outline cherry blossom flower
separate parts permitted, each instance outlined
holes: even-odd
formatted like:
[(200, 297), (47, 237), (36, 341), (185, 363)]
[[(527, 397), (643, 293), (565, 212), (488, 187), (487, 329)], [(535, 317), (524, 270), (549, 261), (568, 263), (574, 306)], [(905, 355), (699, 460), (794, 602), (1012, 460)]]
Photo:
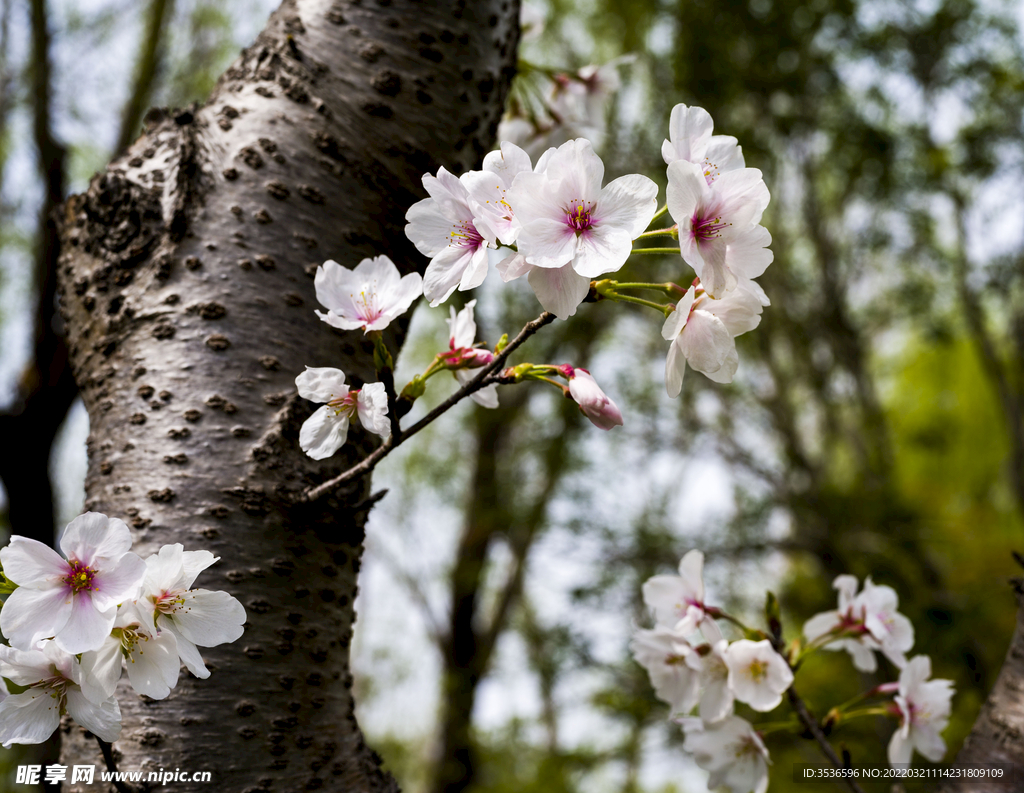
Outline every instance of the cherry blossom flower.
[(563, 365), (560, 369), (569, 381), (569, 392), (583, 414), (597, 427), (604, 430), (610, 430), (613, 426), (623, 426), (622, 414), (616, 405), (602, 390), (588, 370), (578, 367)]
[(709, 186), (723, 173), (744, 168), (745, 164), (737, 139), (731, 136), (712, 135), (713, 121), (707, 111), (699, 107), (688, 107), (684, 104), (677, 104), (671, 112), (669, 140), (663, 141), (662, 156), (667, 166), (679, 159), (698, 165)]
[(191, 672), (198, 677), (206, 679), (210, 675), (196, 646), (211, 647), (235, 641), (242, 635), (246, 614), (241, 603), (226, 592), (190, 588), (201, 572), (219, 559), (208, 551), (184, 551), (182, 544), (164, 545), (158, 553), (146, 558), (146, 572), (140, 596), (136, 601), (137, 614), (142, 628), (152, 637), (166, 631), (174, 637), (177, 654)]
[[(457, 287), (461, 292), (479, 286), (486, 277), (488, 264), (487, 248), (495, 245), (494, 231), (491, 227), (479, 228), (474, 219), (478, 209), (469, 192), (470, 174), (464, 174), (460, 179), (441, 167), (435, 177), (425, 173), (421, 180), (430, 197), (414, 204), (407, 212), (405, 233), (421, 254), (432, 257), (423, 277), (423, 292), (432, 307), (446, 300)], [(498, 189), (489, 198), (498, 193), (504, 198), (504, 191)], [(491, 173), (489, 181), (501, 178)], [(484, 213), (488, 221), (492, 220), (491, 213)]]
[(631, 174), (614, 180), (602, 188), (604, 166), (588, 141), (582, 138), (566, 142), (556, 150), (545, 153), (534, 172), (519, 173), (508, 196), (521, 225), (517, 244), (527, 263), (539, 268), (560, 268), (569, 263), (579, 276), (590, 278), (619, 269), (629, 256), (633, 240), (647, 227), (656, 211), (657, 186), (653, 181), (639, 174)]
[(473, 213), (473, 223), (485, 240), (492, 242), (497, 241), (504, 245), (509, 245), (515, 242), (520, 226), (513, 207), (506, 196), (517, 174), (531, 172), (533, 167), (529, 155), (513, 143), (504, 140), (498, 150), (488, 153), (483, 161), (482, 170), (468, 172), (460, 178), (467, 189)]
[(121, 675), (123, 661), (126, 666), (130, 683), (136, 692), (154, 699), (165, 699), (178, 680), (180, 662), (174, 635), (166, 630), (153, 634), (143, 627), (143, 619), (133, 604), (124, 604), (119, 609), (114, 629), (99, 649), (81, 654), (82, 689), (94, 700), (111, 696)]
[(305, 371), (296, 377), (296, 384), (299, 395), (306, 399), (325, 404), (314, 412), (301, 426), (299, 436), (300, 448), (313, 459), (320, 460), (330, 457), (345, 443), (351, 419), (358, 416), (360, 422), (366, 430), (387, 439), (390, 434), (387, 398), (384, 385), (380, 383), (367, 384), (362, 389), (352, 390), (345, 383), (345, 374), (338, 369), (327, 367), (315, 368), (307, 366)]
[[(483, 366), (493, 361), (493, 355), (489, 350), (475, 348), (476, 326), (474, 318), (474, 308), (477, 301), (475, 299), (468, 302), (462, 310), (456, 314), (454, 307), (450, 307), (449, 332), (450, 350), (445, 359), (459, 383), (463, 385), (473, 378), (474, 374), (466, 370)], [(471, 393), (470, 398), (484, 408), (498, 408), (497, 387), (495, 383)]]
[(684, 718), (678, 720), (685, 732), (684, 750), (692, 753), (698, 766), (710, 772), (708, 789), (727, 787), (734, 793), (765, 793), (768, 786), (768, 774), (769, 754), (760, 736), (749, 722), (737, 716), (731, 716), (719, 722), (708, 724), (697, 718)]
[(736, 699), (749, 705), (756, 711), (765, 712), (772, 710), (781, 703), (783, 693), (792, 684), (794, 677), (789, 665), (774, 649), (768, 639), (756, 642), (744, 639), (733, 642), (725, 653), (725, 660), (729, 670), (728, 675), (729, 686), (734, 693)]
[(657, 575), (647, 580), (642, 588), (644, 602), (654, 613), (656, 625), (669, 628), (685, 636), (699, 627), (705, 618), (704, 589), (702, 574), (704, 555), (700, 550), (692, 550), (683, 556), (679, 564), (679, 576)]
[(854, 576), (843, 575), (836, 578), (832, 586), (838, 590), (838, 610), (817, 614), (805, 623), (803, 633), (808, 642), (815, 641), (829, 634), (836, 634), (836, 639), (824, 645), (824, 649), (845, 650), (851, 654), (855, 666), (859, 671), (874, 672), (878, 665), (873, 651), (880, 650), (900, 669), (906, 665), (905, 653), (912, 649), (914, 638), (913, 626), (905, 616), (897, 612), (898, 596), (891, 587), (875, 585), (868, 577), (861, 593), (857, 594), (858, 581)]
[(40, 639), (53, 637), (60, 648), (71, 653), (79, 653), (98, 648), (113, 628), (118, 603), (134, 598), (145, 571), (141, 558), (129, 551), (132, 541), (129, 529), (121, 520), (93, 512), (88, 512), (74, 519), (67, 527), (60, 540), (60, 548), (67, 558), (63, 558), (43, 543), (15, 535), (8, 546), (0, 550), (0, 563), (7, 577), (20, 586), (8, 597), (0, 613), (0, 629), (14, 647), (30, 651)]
[(0, 744), (7, 748), (14, 744), (36, 744), (45, 741), (59, 726), (61, 716), (66, 713), (81, 725), (105, 741), (114, 742), (121, 732), (120, 710), (116, 699), (110, 696), (92, 700), (82, 686), (82, 671), (76, 657), (58, 647), (54, 641), (42, 641), (34, 649), (26, 650), (0, 645), (0, 676), (19, 686), (28, 687), (25, 691), (0, 699)]
[(722, 297), (741, 280), (757, 278), (773, 260), (773, 252), (766, 247), (771, 243), (771, 234), (758, 223), (771, 198), (758, 169), (745, 168), (724, 172), (709, 185), (699, 165), (680, 159), (668, 165), (667, 205), (672, 218), (677, 222), (682, 257), (696, 272), (708, 293), (715, 297)]
[(954, 682), (945, 679), (927, 680), (931, 675), (931, 662), (929, 656), (916, 656), (902, 669), (899, 680), (899, 691), (894, 701), (900, 718), (900, 726), (893, 735), (888, 746), (888, 759), (893, 766), (910, 764), (914, 749), (931, 762), (940, 762), (946, 754), (946, 744), (940, 736), (949, 723)]
[(329, 310), (326, 314), (317, 310), (316, 314), (325, 322), (340, 329), (351, 330), (362, 328), (365, 332), (384, 329), (396, 318), (407, 310), (411, 304), (422, 292), (422, 277), (416, 272), (402, 277), (394, 263), (386, 256), (382, 255), (371, 259), (363, 259), (354, 270), (343, 267), (330, 259), (317, 269), (314, 281), (317, 300)]
[(701, 660), (698, 654), (678, 633), (665, 628), (657, 627), (652, 630), (638, 630), (630, 645), (635, 661), (646, 669), (657, 696), (670, 705), (673, 713), (689, 713), (697, 703), (699, 696), (698, 684)]
[(706, 292), (697, 293), (696, 286), (691, 286), (664, 323), (662, 331), (663, 338), (671, 342), (666, 362), (666, 389), (670, 397), (679, 396), (687, 364), (714, 381), (721, 383), (731, 382), (737, 370), (739, 362), (734, 339), (759, 325), (763, 308), (769, 302), (763, 291), (754, 281), (744, 281), (721, 299), (715, 300)]

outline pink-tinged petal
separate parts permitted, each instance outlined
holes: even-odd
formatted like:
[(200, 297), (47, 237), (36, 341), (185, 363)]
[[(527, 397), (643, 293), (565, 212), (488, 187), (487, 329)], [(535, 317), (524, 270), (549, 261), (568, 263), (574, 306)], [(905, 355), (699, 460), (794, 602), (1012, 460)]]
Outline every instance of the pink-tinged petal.
[(173, 634), (168, 631), (164, 631), (154, 638), (142, 638), (137, 644), (126, 665), (130, 683), (136, 692), (154, 699), (165, 699), (177, 683), (180, 666), (176, 640)]
[(679, 345), (690, 366), (703, 373), (714, 372), (721, 368), (730, 351), (735, 348), (734, 339), (722, 321), (705, 311), (698, 309), (693, 311), (684, 331), (675, 343)]
[(470, 248), (456, 246), (449, 246), (432, 259), (425, 271), (423, 279), (423, 293), (432, 308), (447, 300), (459, 285), (465, 271), (472, 264), (473, 252)]
[(731, 239), (727, 246), (726, 260), (730, 270), (742, 279), (752, 279), (760, 276), (774, 259), (774, 253), (766, 247), (771, 244), (771, 236), (767, 229), (758, 225), (749, 228), (745, 231)]
[(737, 231), (747, 224), (759, 224), (764, 210), (770, 202), (770, 194), (763, 180), (761, 171), (753, 168), (743, 168), (722, 174), (714, 183), (714, 192), (721, 200), (721, 214), (731, 222)]
[(89, 566), (97, 559), (118, 557), (128, 551), (133, 543), (130, 531), (124, 522), (116, 518), (109, 518), (101, 513), (87, 512), (74, 519), (66, 528), (60, 540), (60, 548), (68, 559), (77, 560)]
[(463, 275), (458, 287), (460, 291), (465, 291), (476, 288), (482, 284), (486, 277), (488, 270), (489, 259), (488, 248), (481, 246), (473, 253), (468, 266), (464, 270)]
[(66, 695), (66, 706), (68, 714), (78, 723), (103, 740), (112, 743), (120, 736), (121, 728), (121, 715), (117, 700), (113, 696), (99, 704), (95, 704), (89, 701), (82, 691), (69, 688)]
[(308, 367), (296, 377), (295, 381), (299, 396), (308, 400), (319, 403), (325, 403), (344, 396), (349, 392), (349, 387), (345, 382), (345, 375), (341, 370), (330, 367)]
[(573, 259), (577, 246), (577, 236), (573, 228), (562, 219), (540, 218), (523, 226), (518, 237), (518, 247), (529, 263), (539, 267), (556, 268)]
[(28, 686), (50, 676), (50, 660), (45, 654), (37, 649), (23, 650), (0, 644), (0, 677), (6, 678), (19, 686)]
[[(492, 384), (472, 393), (470, 397), (473, 401), (482, 407), (489, 409), (496, 409), (499, 405), (496, 384)], [(475, 372), (463, 369), (453, 371), (454, 376), (460, 385), (464, 385), (468, 382), (475, 376)]]
[(36, 744), (44, 742), (57, 728), (60, 722), (59, 701), (50, 695), (49, 689), (31, 689), (22, 693), (9, 696), (0, 703), (0, 744), (7, 749), (13, 744)]
[(669, 212), (676, 223), (680, 224), (680, 236), (682, 239), (682, 226), (684, 221), (689, 222), (709, 191), (706, 182), (697, 165), (683, 160), (677, 160), (667, 167), (668, 181), (666, 200)]
[(54, 636), (65, 627), (73, 612), (71, 589), (65, 585), (48, 589), (36, 590), (20, 587), (10, 595), (0, 611), (0, 630), (13, 647), (25, 650), (33, 649), (36, 642), (42, 639)]
[(333, 408), (325, 405), (316, 411), (305, 421), (300, 429), (299, 443), (302, 450), (314, 460), (326, 459), (334, 454), (345, 442), (347, 438), (349, 419), (347, 415), (338, 415)]
[(184, 584), (184, 588), (190, 588), (192, 584), (200, 573), (218, 561), (220, 557), (216, 557), (214, 554), (207, 550), (199, 550), (197, 551), (186, 551), (182, 553), (182, 563), (185, 579)]
[(669, 348), (666, 360), (666, 372), (665, 376), (667, 393), (670, 398), (674, 398), (680, 395), (685, 372), (686, 360), (677, 342), (673, 341)]
[(637, 174), (631, 174), (616, 178), (602, 189), (595, 213), (601, 226), (610, 225), (625, 230), (631, 239), (635, 238), (647, 228), (657, 210), (658, 186), (648, 177)]
[(17, 535), (12, 535), (9, 545), (0, 550), (0, 564), (7, 578), (23, 587), (28, 586), (33, 588), (45, 582), (49, 585), (69, 574), (69, 563), (45, 544), (35, 540)]
[[(187, 588), (183, 564), (183, 546), (179, 543), (162, 546), (157, 554), (150, 555), (145, 561), (147, 568), (147, 572), (144, 581), (144, 592), (149, 595), (159, 595), (167, 591), (173, 591)], [(139, 602), (147, 600), (144, 596)]]
[(698, 107), (689, 107), (684, 104), (677, 104), (670, 114), (669, 139), (663, 143), (662, 150), (663, 158), (668, 165), (679, 159), (695, 162), (702, 160), (713, 130), (713, 122), (711, 116), (705, 109)]
[(528, 280), (543, 308), (561, 319), (566, 319), (575, 314), (577, 308), (589, 293), (590, 279), (575, 272), (570, 264), (566, 264), (555, 269), (537, 267), (529, 273)]
[(173, 635), (175, 639), (178, 656), (192, 674), (201, 679), (209, 678), (210, 674), (195, 644), (187, 639), (175, 628), (173, 620), (161, 617), (161, 632), (165, 631)]
[(356, 318), (350, 319), (336, 313), (330, 309), (326, 314), (318, 310), (314, 309), (314, 313), (323, 321), (332, 326), (344, 330), (354, 330), (364, 328), (365, 322), (361, 319)]
[(119, 638), (109, 634), (99, 649), (83, 653), (81, 660), (81, 688), (86, 697), (95, 704), (100, 704), (113, 695), (122, 671), (122, 646)]
[(382, 313), (381, 319), (366, 326), (369, 329), (383, 329), (389, 322), (407, 311), (411, 305), (423, 292), (423, 278), (417, 273), (410, 273), (403, 277), (386, 291), (382, 293), (380, 304)]
[(55, 642), (57, 646), (69, 653), (76, 654), (98, 649), (112, 630), (116, 614), (116, 605), (102, 611), (98, 610), (89, 591), (83, 590), (75, 595), (72, 602), (72, 611), (65, 626), (55, 634)]
[(476, 324), (474, 318), (474, 309), (477, 301), (475, 299), (466, 303), (462, 310), (456, 313), (455, 308), (451, 306), (451, 316), (447, 321), (449, 328), (449, 339), (453, 348), (470, 347), (474, 344), (476, 335)]
[(210, 647), (232, 642), (239, 638), (243, 632), (242, 624), (246, 621), (245, 609), (239, 601), (224, 591), (211, 591), (199, 589), (185, 592), (183, 605), (178, 607), (173, 614), (173, 621), (178, 633), (196, 645)]
[(496, 270), (503, 281), (507, 283), (527, 274), (533, 269), (533, 265), (529, 264), (521, 253), (514, 252), (501, 260), (496, 266)]
[(414, 204), (408, 211), (406, 215), (407, 224), (405, 228), (405, 234), (413, 243), (421, 254), (432, 257), (448, 246), (451, 240), (451, 233), (455, 227), (453, 220), (443, 215), (436, 201), (428, 198)]
[(579, 274), (591, 279), (606, 273), (613, 272), (621, 268), (629, 256), (632, 248), (632, 237), (627, 231), (599, 224), (580, 235), (577, 245), (577, 251), (573, 261), (573, 267)]
[(91, 594), (94, 608), (104, 611), (110, 607), (135, 599), (146, 573), (146, 564), (140, 557), (130, 551), (99, 570), (93, 579), (93, 590)]

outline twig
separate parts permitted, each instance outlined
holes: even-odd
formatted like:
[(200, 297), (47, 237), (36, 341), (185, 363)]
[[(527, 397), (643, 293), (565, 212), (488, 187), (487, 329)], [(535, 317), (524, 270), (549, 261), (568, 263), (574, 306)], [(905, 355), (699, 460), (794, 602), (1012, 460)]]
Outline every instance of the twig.
[(307, 503), (317, 500), (339, 486), (372, 471), (375, 466), (396, 447), (416, 434), (464, 398), (497, 380), (492, 376), (503, 366), (508, 357), (532, 335), (556, 318), (554, 314), (545, 311), (537, 318), (527, 323), (516, 337), (469, 381), (422, 419), (400, 434), (400, 439), (396, 442), (394, 433), (375, 450), (358, 464), (336, 477), (315, 487), (310, 488), (303, 493), (300, 500)]
[[(842, 768), (846, 767), (835, 751), (822, 731), (818, 722), (809, 712), (805, 704), (792, 685), (787, 691), (788, 697), (801, 722), (805, 725), (819, 745), (828, 760), (837, 768)], [(852, 779), (842, 779), (853, 793), (864, 793), (863, 789)]]
[(112, 777), (111, 782), (119, 793), (139, 793), (139, 789), (134, 786), (125, 783), (117, 778), (118, 770), (117, 766), (113, 757), (111, 744), (104, 741), (99, 736), (95, 736), (98, 743), (108, 771), (111, 772)]

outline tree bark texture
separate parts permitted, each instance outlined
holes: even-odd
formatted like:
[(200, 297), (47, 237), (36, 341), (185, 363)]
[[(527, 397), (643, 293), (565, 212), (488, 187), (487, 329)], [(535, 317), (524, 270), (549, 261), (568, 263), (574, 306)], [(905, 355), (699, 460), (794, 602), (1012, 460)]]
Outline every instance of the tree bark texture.
[[(186, 673), (168, 699), (156, 702), (119, 687), (124, 727), (114, 752), (121, 770), (211, 771), (216, 789), (225, 791), (386, 790), (394, 788), (355, 724), (348, 655), (369, 485), (366, 479), (312, 505), (297, 506), (297, 493), (342, 471), (372, 448), (372, 438), (353, 426), (348, 444), (331, 461), (313, 462), (298, 449), (298, 429), (315, 406), (297, 397), (293, 379), (305, 366), (339, 366), (355, 385), (373, 380), (372, 347), (360, 334), (335, 332), (314, 315), (313, 273), (327, 257), (352, 268), (363, 257), (387, 254), (405, 273), (426, 264), (403, 236), (404, 213), (423, 194), (419, 177), (441, 164), (457, 173), (477, 164), (492, 142), (515, 64), (518, 3), (507, 0), (420, 2), (413, 0), (286, 0), (252, 47), (225, 73), (205, 107), (149, 114), (145, 135), (65, 207), (61, 217), (61, 285), (72, 363), (91, 421), (86, 508), (126, 519), (136, 534), (136, 551), (145, 556), (167, 543), (210, 549), (222, 559), (196, 585), (229, 591), (248, 609), (246, 632), (236, 643), (202, 651), (213, 677), (201, 682)], [(96, 743), (79, 727), (65, 721), (62, 763), (102, 765)], [(177, 783), (176, 791), (210, 790), (209, 784)], [(391, 328), (388, 341), (396, 350), (402, 331)]]

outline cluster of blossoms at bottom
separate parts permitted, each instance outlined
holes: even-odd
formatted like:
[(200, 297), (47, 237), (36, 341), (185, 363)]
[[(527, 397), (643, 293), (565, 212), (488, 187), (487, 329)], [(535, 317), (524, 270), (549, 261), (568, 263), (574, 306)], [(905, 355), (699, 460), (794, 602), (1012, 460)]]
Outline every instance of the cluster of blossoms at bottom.
[(860, 594), (853, 576), (840, 576), (835, 583), (840, 592), (839, 609), (814, 616), (803, 628), (807, 643), (781, 652), (781, 625), (776, 626), (774, 642), (767, 633), (743, 627), (745, 634), (765, 637), (758, 641), (745, 638), (730, 642), (724, 638), (719, 622), (721, 618), (741, 625), (740, 621), (705, 603), (702, 552), (693, 549), (680, 560), (678, 576), (658, 575), (643, 584), (643, 600), (655, 617), (655, 628), (636, 631), (631, 646), (634, 658), (647, 671), (657, 697), (670, 705), (672, 717), (685, 731), (684, 749), (692, 754), (700, 767), (710, 772), (709, 789), (726, 787), (734, 793), (764, 793), (768, 785), (769, 753), (762, 734), (755, 725), (735, 713), (735, 703), (742, 703), (758, 713), (774, 710), (794, 684), (794, 669), (804, 655), (817, 649), (847, 649), (860, 670), (875, 670), (874, 652), (881, 652), (902, 670), (898, 681), (877, 686), (855, 699), (854, 704), (873, 697), (885, 697), (885, 703), (860, 710), (833, 709), (829, 718), (840, 720), (869, 715), (889, 715), (900, 722), (887, 747), (891, 764), (909, 764), (914, 749), (935, 763), (946, 754), (941, 734), (948, 723), (953, 691), (949, 680), (931, 680), (931, 659), (919, 655), (908, 662), (903, 655), (913, 644), (913, 629), (906, 617), (898, 613), (895, 591), (867, 580)]
[(180, 664), (201, 679), (210, 676), (198, 649), (234, 641), (241, 636), (246, 616), (243, 606), (226, 592), (191, 588), (198, 575), (219, 559), (208, 551), (185, 551), (181, 544), (167, 545), (144, 560), (130, 550), (132, 541), (128, 527), (120, 520), (89, 511), (68, 524), (59, 544), (63, 557), (41, 542), (15, 535), (0, 554), (5, 589), (10, 592), (0, 611), (0, 630), (11, 646), (0, 645), (0, 677), (26, 690), (12, 694), (0, 679), (0, 745), (45, 742), (65, 713), (105, 741), (113, 742), (121, 732), (120, 711), (114, 692), (124, 666), (135, 692), (156, 699), (164, 699), (177, 684)]

